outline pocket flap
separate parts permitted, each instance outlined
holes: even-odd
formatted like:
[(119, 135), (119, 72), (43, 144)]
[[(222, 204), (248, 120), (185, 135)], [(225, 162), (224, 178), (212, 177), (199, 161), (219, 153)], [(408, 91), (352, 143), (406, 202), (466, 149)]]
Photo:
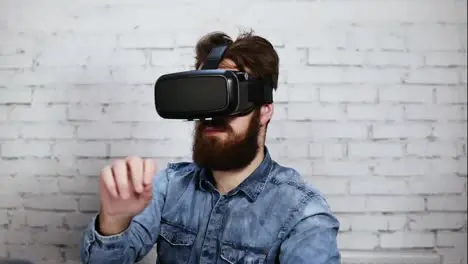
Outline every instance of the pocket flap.
[(221, 258), (230, 264), (242, 263), (251, 264), (262, 264), (265, 262), (267, 255), (267, 250), (261, 248), (243, 247), (239, 247), (224, 243), (221, 247)]
[(164, 238), (166, 241), (172, 245), (177, 246), (192, 246), (196, 238), (196, 235), (190, 231), (178, 226), (169, 224), (167, 223), (161, 223), (160, 230), (160, 236)]

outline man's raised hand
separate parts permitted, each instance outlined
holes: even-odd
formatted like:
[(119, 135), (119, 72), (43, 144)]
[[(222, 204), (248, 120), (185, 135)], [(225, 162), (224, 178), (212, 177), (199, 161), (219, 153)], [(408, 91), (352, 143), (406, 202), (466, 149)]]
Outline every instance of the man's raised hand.
[(144, 210), (151, 200), (153, 195), (153, 179), (156, 168), (155, 162), (150, 159), (144, 159), (137, 157), (128, 157), (128, 158), (114, 161), (112, 164), (103, 168), (100, 175), (100, 200), (99, 229), (102, 234), (107, 235), (120, 233), (126, 229), (132, 218)]

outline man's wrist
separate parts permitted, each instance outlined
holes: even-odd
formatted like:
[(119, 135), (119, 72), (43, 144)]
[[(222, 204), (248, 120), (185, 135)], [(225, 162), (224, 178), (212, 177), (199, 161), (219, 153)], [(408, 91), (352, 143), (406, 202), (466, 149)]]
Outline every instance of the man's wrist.
[(126, 217), (108, 216), (102, 213), (99, 213), (96, 220), (96, 231), (100, 234), (104, 236), (110, 236), (119, 234), (123, 232), (127, 229), (130, 224), (132, 217)]

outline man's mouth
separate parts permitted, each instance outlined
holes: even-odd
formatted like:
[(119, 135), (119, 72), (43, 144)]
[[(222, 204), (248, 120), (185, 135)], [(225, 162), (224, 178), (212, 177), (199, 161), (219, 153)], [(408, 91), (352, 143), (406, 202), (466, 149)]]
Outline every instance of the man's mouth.
[(203, 131), (205, 132), (203, 133), (214, 133), (225, 132), (226, 130), (225, 128), (217, 126), (206, 126)]

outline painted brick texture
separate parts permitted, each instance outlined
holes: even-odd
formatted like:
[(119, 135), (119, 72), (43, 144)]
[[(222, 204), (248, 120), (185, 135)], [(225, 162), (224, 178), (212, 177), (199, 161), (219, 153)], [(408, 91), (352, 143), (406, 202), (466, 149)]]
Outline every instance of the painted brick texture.
[(98, 208), (97, 177), (100, 168), (113, 159), (133, 155), (157, 158), (160, 167), (170, 162), (190, 159), (191, 123), (162, 120), (154, 111), (152, 84), (160, 74), (192, 68), (195, 42), (203, 34), (213, 30), (223, 30), (235, 37), (241, 28), (251, 29), (274, 42), (281, 59), (280, 85), (276, 97), (274, 120), (269, 127), (267, 143), (274, 158), (282, 164), (294, 167), (323, 192), (342, 224), (338, 240), (341, 250), (427, 252), (435, 252), (441, 256), (442, 264), (466, 264), (467, 206), (467, 47), (466, 0), (395, 0), (303, 1), (281, 0), (240, 1), (228, 5), (223, 1), (80, 0), (74, 1), (42, 0), (38, 1), (4, 0), (0, 7), (0, 257), (27, 257), (39, 263), (79, 263), (77, 244), (83, 228)]

